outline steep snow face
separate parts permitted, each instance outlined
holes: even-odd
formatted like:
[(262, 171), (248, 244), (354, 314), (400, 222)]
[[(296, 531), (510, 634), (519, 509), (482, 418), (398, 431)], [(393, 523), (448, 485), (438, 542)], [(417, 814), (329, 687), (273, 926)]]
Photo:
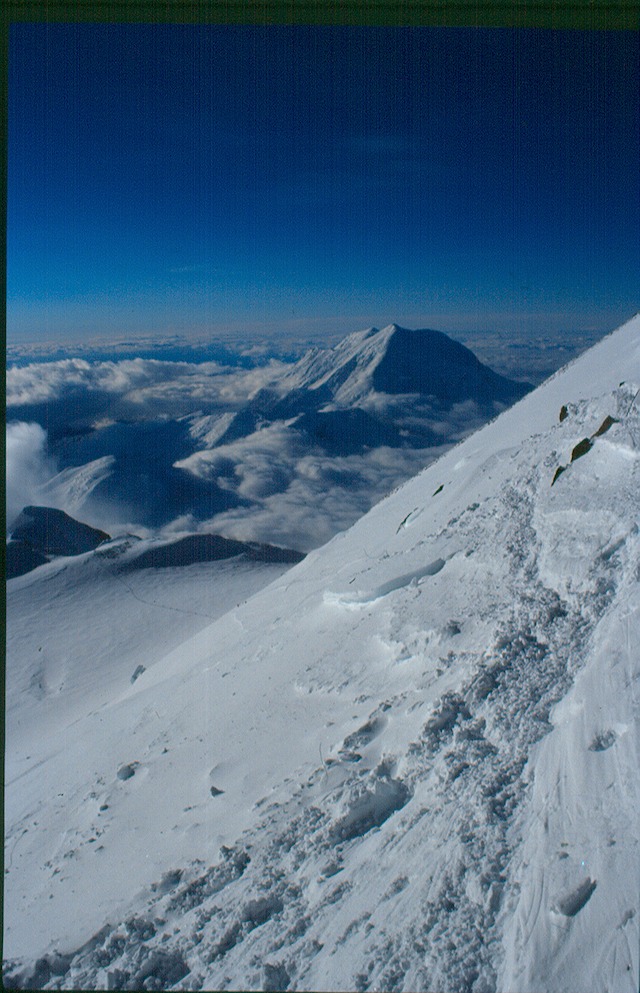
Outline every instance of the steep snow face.
[[(133, 682), (70, 716), (51, 709), (45, 732), (34, 699), (19, 693), (7, 715), (6, 783), (5, 978), (17, 984), (126, 988), (546, 990), (637, 990), (639, 978), (638, 682), (639, 668), (640, 317), (635, 318), (514, 407), (452, 450), (295, 568), (166, 654), (151, 636), (147, 649), (154, 663)], [(16, 685), (24, 658), (8, 663), (8, 688)], [(25, 604), (14, 623), (39, 625)]]
[(391, 325), (381, 331), (375, 327), (349, 334), (332, 349), (312, 348), (299, 361), (282, 382), (283, 389), (287, 391), (293, 389), (306, 388), (318, 390), (342, 368), (347, 368), (344, 379), (357, 362), (357, 357), (361, 355), (360, 364), (375, 362), (379, 356), (395, 326)]
[(65, 506), (70, 514), (75, 514), (79, 513), (92, 492), (107, 479), (111, 472), (115, 462), (115, 456), (107, 455), (77, 467), (70, 467), (59, 472), (40, 488), (39, 495), (43, 503), (49, 506)]

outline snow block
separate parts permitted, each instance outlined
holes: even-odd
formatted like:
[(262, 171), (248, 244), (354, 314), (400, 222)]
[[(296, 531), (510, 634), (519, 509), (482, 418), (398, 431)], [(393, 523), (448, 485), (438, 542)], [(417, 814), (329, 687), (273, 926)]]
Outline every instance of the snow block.
[[(454, 726), (461, 720), (466, 720), (472, 717), (464, 699), (458, 693), (447, 692), (442, 697), (437, 708), (432, 716), (423, 727), (421, 735), (424, 742), (431, 748), (435, 750), (443, 737), (453, 732)], [(492, 681), (484, 696), (486, 696), (497, 683)]]
[(226, 849), (222, 848), (224, 861), (208, 869), (205, 874), (191, 881), (171, 898), (167, 908), (170, 912), (177, 911), (184, 913), (202, 904), (207, 898), (219, 892), (230, 883), (241, 877), (250, 861), (248, 854), (242, 850)]
[(266, 896), (248, 901), (243, 908), (241, 918), (242, 922), (248, 923), (251, 929), (257, 927), (265, 923), (275, 915), (281, 912), (284, 906), (280, 897), (274, 894), (270, 894)]
[(132, 978), (133, 984), (130, 988), (135, 989), (145, 988), (162, 990), (170, 988), (186, 976), (190, 970), (182, 955), (178, 952), (167, 952), (158, 950), (151, 953), (142, 966)]
[(280, 963), (277, 964), (265, 963), (263, 970), (262, 990), (266, 993), (278, 993), (278, 991), (284, 991), (288, 989), (290, 978), (284, 965)]
[(372, 785), (350, 797), (348, 811), (337, 821), (332, 830), (332, 835), (336, 841), (348, 841), (363, 835), (373, 828), (381, 825), (396, 811), (403, 807), (410, 800), (411, 793), (402, 781), (390, 779), (376, 779)]

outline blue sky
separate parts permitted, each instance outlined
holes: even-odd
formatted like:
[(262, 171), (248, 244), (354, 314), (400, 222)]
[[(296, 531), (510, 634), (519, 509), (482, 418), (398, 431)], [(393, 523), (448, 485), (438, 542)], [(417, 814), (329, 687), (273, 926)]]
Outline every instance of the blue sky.
[(10, 37), (8, 230), (8, 341), (146, 334), (238, 335), (346, 331), (393, 322), (452, 331), (528, 329), (533, 335), (559, 329), (611, 329), (640, 308), (639, 36), (634, 33), (558, 32), (531, 29), (260, 27), (24, 23), (12, 25)]

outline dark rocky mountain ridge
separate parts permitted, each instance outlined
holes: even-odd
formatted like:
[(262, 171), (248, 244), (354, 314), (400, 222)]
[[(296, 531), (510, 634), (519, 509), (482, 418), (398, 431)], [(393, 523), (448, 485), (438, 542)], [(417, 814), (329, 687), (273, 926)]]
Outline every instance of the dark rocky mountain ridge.
[[(106, 545), (112, 538), (107, 533), (76, 520), (63, 511), (48, 507), (29, 506), (24, 508), (15, 523), (11, 537), (7, 544), (7, 580), (23, 575), (50, 561), (52, 556), (73, 556), (98, 549), (97, 554), (108, 558), (117, 557), (119, 548), (122, 552), (131, 546), (131, 535), (113, 541), (113, 545)], [(188, 535), (177, 539), (150, 543), (138, 541), (141, 546), (140, 552), (122, 563), (121, 569), (128, 571), (149, 568), (181, 567), (199, 563), (243, 557), (246, 561), (271, 563), (299, 563), (305, 556), (301, 552), (264, 543), (243, 541), (226, 538), (217, 534), (204, 533)]]
[(26, 506), (14, 523), (12, 529), (12, 540), (24, 542), (45, 555), (75, 555), (92, 550), (105, 540), (109, 540), (111, 536), (105, 532), (75, 519), (63, 511), (55, 508), (40, 506)]

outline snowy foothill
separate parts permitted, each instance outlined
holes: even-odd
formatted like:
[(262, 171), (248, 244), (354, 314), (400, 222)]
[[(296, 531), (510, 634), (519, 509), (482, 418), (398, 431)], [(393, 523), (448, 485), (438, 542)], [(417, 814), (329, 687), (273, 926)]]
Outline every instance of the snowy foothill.
[(134, 554), (127, 538), (73, 559), (57, 559), (8, 583), (5, 841), (4, 985), (68, 989), (445, 990), (637, 993), (640, 974), (639, 600), (640, 556), (640, 314), (382, 500), (353, 525), (292, 567), (232, 561), (126, 572), (114, 564)]

